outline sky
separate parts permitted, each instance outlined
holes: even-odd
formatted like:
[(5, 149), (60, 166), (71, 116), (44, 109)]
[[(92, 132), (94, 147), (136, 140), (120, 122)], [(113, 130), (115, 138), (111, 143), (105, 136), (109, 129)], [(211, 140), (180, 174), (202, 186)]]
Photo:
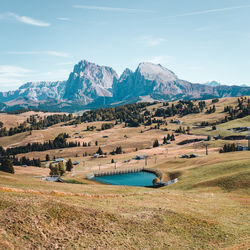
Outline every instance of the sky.
[(195, 83), (202, 83), (214, 80), (226, 85), (241, 84), (250, 85), (250, 0), (118, 0), (0, 0), (0, 91), (14, 90), (23, 84), (30, 81), (54, 81), (67, 79), (75, 64), (84, 59), (94, 63), (113, 67), (120, 75), (126, 67), (135, 70), (140, 62), (149, 62), (158, 63), (175, 72), (179, 78)]

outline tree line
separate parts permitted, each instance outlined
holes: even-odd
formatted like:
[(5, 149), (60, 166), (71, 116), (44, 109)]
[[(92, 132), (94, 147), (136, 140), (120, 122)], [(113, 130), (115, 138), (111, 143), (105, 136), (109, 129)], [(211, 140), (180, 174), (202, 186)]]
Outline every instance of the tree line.
[(63, 114), (64, 115), (58, 114), (53, 114), (55, 115), (51, 115), (43, 117), (44, 118), (35, 116), (37, 115), (32, 115), (24, 122), (15, 127), (11, 127), (8, 131), (6, 127), (3, 127), (3, 123), (1, 121), (0, 124), (0, 137), (9, 136), (15, 135), (16, 134), (34, 130), (41, 130), (62, 122), (67, 122), (73, 119), (74, 118), (72, 114), (67, 114), (69, 115)]
[(250, 98), (245, 97), (241, 97), (237, 99), (237, 105), (234, 107), (230, 105), (225, 106), (224, 109), (224, 113), (229, 113), (224, 118), (218, 121), (210, 123), (205, 121), (202, 121), (200, 124), (201, 127), (209, 126), (213, 126), (213, 129), (216, 129), (216, 125), (220, 124), (225, 123), (232, 120), (246, 117), (246, 116), (250, 115)]
[(157, 117), (161, 117), (165, 118), (170, 117), (177, 115), (183, 116), (194, 113), (198, 113), (203, 112), (203, 111), (206, 106), (206, 105), (205, 101), (199, 101), (197, 105), (194, 101), (188, 100), (189, 101), (183, 100), (181, 100), (176, 104), (173, 103), (170, 107), (168, 103), (164, 103), (163, 106), (163, 107), (157, 109), (154, 114), (153, 116)]
[(222, 149), (221, 148), (219, 152), (222, 153), (233, 152), (238, 151), (237, 145), (234, 143), (230, 144), (225, 144)]
[(67, 148), (80, 146), (79, 145), (79, 143), (75, 142), (67, 142), (67, 140), (65, 139), (69, 138), (69, 135), (66, 133), (61, 133), (53, 140), (51, 141), (50, 139), (48, 142), (40, 143), (37, 142), (33, 143), (28, 143), (28, 144), (24, 146), (20, 146), (11, 148), (7, 148), (6, 151), (1, 145), (0, 148), (0, 155), (3, 156), (15, 155), (23, 153), (27, 153), (37, 151), (45, 151), (55, 149)]
[(225, 116), (223, 122), (225, 122), (236, 119), (245, 117), (249, 115), (250, 115), (250, 98), (244, 97), (240, 97), (242, 98), (238, 98), (237, 101), (238, 102), (237, 106), (233, 108), (232, 106), (225, 106), (224, 108), (224, 112), (228, 113), (228, 116)]

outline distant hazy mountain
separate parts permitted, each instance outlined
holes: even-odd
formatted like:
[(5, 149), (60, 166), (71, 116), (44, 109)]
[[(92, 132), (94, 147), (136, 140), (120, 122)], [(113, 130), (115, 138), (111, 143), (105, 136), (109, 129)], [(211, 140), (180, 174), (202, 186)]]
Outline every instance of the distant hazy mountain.
[(88, 108), (100, 108), (98, 107), (117, 105), (142, 101), (147, 101), (162, 100), (166, 101), (182, 99), (207, 99), (219, 97), (224, 97), (250, 95), (250, 87), (234, 86), (224, 86), (215, 81), (204, 84), (192, 83), (178, 78), (175, 73), (162, 66), (151, 63), (140, 63), (135, 72), (127, 68), (119, 78), (117, 74), (111, 67), (101, 66), (89, 62), (85, 60), (79, 62), (74, 68), (67, 81), (49, 82), (27, 83), (23, 85), (16, 91), (0, 92), (0, 110), (12, 110), (26, 107), (37, 108), (56, 111), (76, 111)]
[(245, 87), (250, 87), (250, 85), (244, 84), (238, 86)]
[(204, 83), (206, 85), (213, 86), (211, 87), (216, 87), (222, 85), (218, 82), (216, 81), (213, 81)]
[(57, 100), (61, 99), (65, 91), (65, 87), (66, 81), (59, 81), (57, 82), (30, 82), (23, 85), (17, 90), (16, 91), (0, 92), (0, 101), (3, 102), (9, 101), (18, 98), (22, 97), (26, 97), (34, 101), (42, 101), (48, 98), (58, 99)]

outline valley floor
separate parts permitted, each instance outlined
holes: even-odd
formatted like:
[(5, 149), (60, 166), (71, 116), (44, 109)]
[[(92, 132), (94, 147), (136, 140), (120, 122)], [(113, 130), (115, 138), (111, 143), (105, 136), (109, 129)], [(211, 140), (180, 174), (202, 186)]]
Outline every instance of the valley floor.
[[(32, 131), (32, 136), (27, 132), (10, 137), (0, 138), (0, 142), (2, 146), (17, 145), (24, 145), (29, 142), (36, 141), (45, 141), (54, 137), (61, 132), (68, 132), (73, 140), (92, 143), (91, 147), (79, 147), (71, 149), (55, 150), (26, 153), (26, 157), (40, 157), (44, 160), (46, 154), (53, 156), (80, 161), (71, 173), (64, 175), (62, 179), (81, 184), (57, 183), (43, 181), (42, 177), (50, 175), (48, 167), (15, 167), (15, 175), (0, 172), (0, 249), (250, 249), (250, 151), (225, 153), (219, 154), (219, 149), (229, 141), (213, 140), (209, 141), (209, 150), (207, 156), (203, 142), (189, 143), (182, 146), (178, 143), (188, 139), (201, 138), (220, 134), (231, 135), (228, 129), (240, 125), (245, 126), (249, 125), (250, 116), (217, 126), (218, 130), (214, 131), (208, 127), (204, 128), (192, 129), (190, 135), (185, 134), (176, 135), (176, 141), (168, 145), (161, 145), (156, 148), (152, 148), (153, 141), (157, 139), (161, 142), (166, 133), (170, 133), (180, 125), (169, 124), (168, 132), (161, 130), (148, 130), (142, 126), (138, 128), (128, 128), (118, 125), (111, 129), (98, 132), (85, 131), (87, 124), (64, 127), (56, 125), (46, 130), (38, 131)], [(166, 181), (170, 174), (179, 174), (178, 183), (158, 189), (105, 185), (85, 179), (86, 174), (100, 169), (114, 169), (111, 159), (117, 161), (117, 168), (144, 166), (144, 161), (130, 160), (139, 154), (145, 154), (149, 155), (148, 166), (159, 170), (163, 173)], [(222, 99), (217, 105), (219, 110), (214, 114), (209, 115), (199, 114), (192, 114), (181, 118), (184, 126), (194, 126), (199, 120), (211, 120), (221, 118), (223, 105), (236, 102), (232, 99)], [(94, 159), (89, 156), (83, 157), (83, 153), (93, 154), (100, 146), (104, 152), (111, 152), (115, 147), (121, 145), (125, 153), (101, 159)], [(197, 158), (180, 158), (181, 154), (198, 154)], [(75, 138), (78, 132), (83, 135), (83, 138)], [(241, 144), (247, 145), (247, 141), (242, 139)], [(99, 127), (101, 122), (91, 123)], [(99, 145), (95, 146), (97, 140)]]

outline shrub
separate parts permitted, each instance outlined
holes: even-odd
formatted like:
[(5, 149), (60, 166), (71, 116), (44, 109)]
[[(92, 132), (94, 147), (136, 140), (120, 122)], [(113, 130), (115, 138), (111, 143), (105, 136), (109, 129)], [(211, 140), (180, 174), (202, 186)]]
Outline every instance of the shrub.
[(157, 139), (156, 139), (153, 144), (153, 147), (158, 147), (159, 145), (159, 143)]
[(7, 157), (5, 157), (1, 160), (0, 171), (1, 171), (14, 174), (14, 170), (12, 161)]
[(66, 164), (66, 171), (71, 172), (71, 171), (73, 167), (73, 165), (71, 159), (69, 159)]
[(160, 181), (161, 180), (157, 177), (153, 179), (153, 185), (155, 185), (159, 183)]

